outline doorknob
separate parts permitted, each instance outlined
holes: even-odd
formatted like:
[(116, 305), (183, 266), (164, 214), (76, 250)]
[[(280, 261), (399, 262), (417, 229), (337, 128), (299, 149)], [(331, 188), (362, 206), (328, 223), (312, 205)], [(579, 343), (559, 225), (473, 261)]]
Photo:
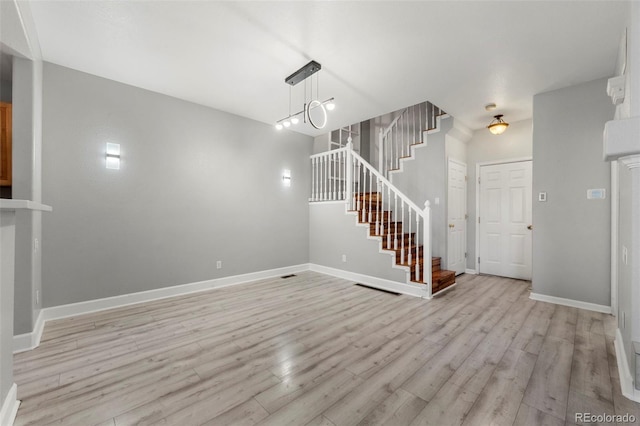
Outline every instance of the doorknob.
[(447, 225), (450, 227), (448, 228), (454, 228), (454, 226), (456, 225), (452, 224)]
[(532, 225), (528, 225), (527, 228), (528, 230), (532, 230), (533, 228), (533, 226)]

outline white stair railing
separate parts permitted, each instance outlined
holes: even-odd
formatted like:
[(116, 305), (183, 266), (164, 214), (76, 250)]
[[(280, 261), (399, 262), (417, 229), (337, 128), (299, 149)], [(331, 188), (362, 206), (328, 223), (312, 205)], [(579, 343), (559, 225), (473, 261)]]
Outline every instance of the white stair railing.
[(310, 158), (311, 162), (312, 175), (311, 178), (312, 184), (310, 201), (337, 201), (346, 199), (347, 179), (346, 173), (347, 155), (347, 147), (312, 155)]
[(382, 238), (382, 248), (396, 251), (396, 263), (410, 267), (410, 280), (427, 284), (427, 298), (432, 296), (431, 251), (431, 218), (429, 201), (425, 202), (425, 207), (421, 209), (399, 190), (376, 169), (353, 150), (352, 144), (350, 141), (345, 148), (317, 154), (311, 156), (312, 176), (312, 184), (310, 201), (333, 201), (344, 200), (348, 211), (356, 212), (360, 222), (367, 222), (374, 225), (376, 235)]
[(391, 123), (387, 128), (379, 130), (379, 160), (378, 169), (385, 177), (389, 177), (389, 171), (398, 170), (400, 166), (400, 159), (411, 156), (411, 146), (424, 143), (424, 131), (435, 129), (436, 125), (437, 117), (443, 113), (439, 108), (429, 102), (425, 102), (407, 108), (400, 113)]

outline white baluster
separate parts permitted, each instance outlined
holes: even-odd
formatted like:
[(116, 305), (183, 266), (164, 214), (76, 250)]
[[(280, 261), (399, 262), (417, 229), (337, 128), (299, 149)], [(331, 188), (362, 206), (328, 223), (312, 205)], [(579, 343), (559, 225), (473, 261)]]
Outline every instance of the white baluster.
[(311, 195), (310, 199), (311, 201), (315, 201), (315, 169), (314, 165), (315, 163), (315, 159), (313, 156), (311, 159), (311, 172), (312, 176), (311, 187)]
[(368, 215), (368, 219), (367, 221), (370, 225), (372, 222), (372, 200), (373, 196), (372, 191), (372, 173), (370, 169), (369, 170), (369, 202)]
[[(380, 235), (380, 226), (381, 220), (380, 221), (381, 211), (380, 213), (381, 198), (379, 201), (377, 198), (376, 209), (376, 235)], [(378, 177), (376, 180), (376, 194), (380, 194), (380, 180)]]
[[(401, 262), (399, 263), (404, 264), (405, 262), (405, 249), (404, 238), (402, 238), (401, 241)], [(404, 214), (405, 216), (404, 207), (405, 203), (406, 202), (402, 201), (401, 206), (401, 215), (403, 225), (404, 223)]]
[(418, 142), (422, 143), (423, 142), (422, 137), (423, 133), (422, 122), (421, 120), (422, 116), (421, 108), (422, 104), (419, 104), (418, 107), (418, 111), (419, 129), (419, 133), (418, 138), (419, 138)]
[(420, 262), (419, 243), (419, 235), (420, 235), (419, 231), (420, 217), (419, 212), (416, 212), (416, 235), (415, 239), (416, 251), (416, 281), (420, 282), (421, 280), (421, 274), (419, 262)]
[(378, 169), (381, 174), (384, 175), (385, 171), (384, 170), (384, 141), (383, 130), (381, 129), (379, 130), (378, 139), (379, 143), (378, 148)]
[[(391, 239), (390, 241), (391, 235), (391, 229), (389, 228), (391, 224), (391, 213), (390, 211), (389, 218), (389, 219), (387, 227), (387, 249), (391, 249)], [(392, 206), (391, 201), (391, 195), (390, 188), (391, 187), (387, 186), (387, 198), (390, 210)]]
[(338, 185), (337, 174), (338, 167), (337, 164), (337, 153), (333, 153), (332, 158), (332, 186), (333, 200), (337, 200), (338, 199), (337, 192), (337, 183)]
[(352, 154), (351, 150), (352, 144), (348, 141), (345, 156), (345, 201), (347, 205), (347, 210), (353, 210), (351, 203), (352, 185), (353, 178), (351, 165), (352, 161)]
[(409, 225), (408, 234), (408, 262), (410, 266), (412, 262), (412, 245), (411, 232), (412, 218), (411, 214), (412, 210), (410, 207), (408, 210), (408, 221)]
[(398, 235), (398, 219), (397, 198), (397, 194), (394, 190), (394, 230), (395, 228), (394, 237), (394, 245), (393, 249), (397, 251), (397, 247), (398, 241), (397, 242)]
[(432, 257), (431, 250), (431, 220), (430, 203), (427, 199), (423, 213), (423, 263), (424, 269), (423, 276), (423, 280), (427, 285), (427, 296), (431, 298), (432, 292), (432, 278), (431, 261)]

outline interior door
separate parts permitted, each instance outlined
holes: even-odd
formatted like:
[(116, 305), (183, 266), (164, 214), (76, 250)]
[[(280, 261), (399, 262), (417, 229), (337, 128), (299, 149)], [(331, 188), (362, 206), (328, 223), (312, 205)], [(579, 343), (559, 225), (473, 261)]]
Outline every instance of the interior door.
[(480, 190), (479, 237), (480, 241), (479, 262), (479, 273), (531, 280), (532, 244), (532, 161), (517, 162), (484, 166), (480, 166)]
[(467, 165), (453, 160), (448, 160), (448, 244), (447, 269), (456, 272), (456, 275), (464, 273), (466, 268), (466, 224), (467, 212), (466, 205), (467, 183)]

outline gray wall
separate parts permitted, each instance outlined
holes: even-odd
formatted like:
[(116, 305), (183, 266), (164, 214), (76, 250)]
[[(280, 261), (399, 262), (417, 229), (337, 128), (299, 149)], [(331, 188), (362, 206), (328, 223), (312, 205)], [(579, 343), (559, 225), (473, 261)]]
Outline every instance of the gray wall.
[[(376, 239), (367, 239), (367, 228), (356, 226), (356, 216), (345, 214), (345, 203), (310, 203), (309, 212), (309, 245), (310, 263), (321, 265), (402, 283), (406, 283), (406, 270), (393, 268), (393, 257), (388, 254), (380, 253), (380, 242)], [(347, 262), (342, 261), (342, 254), (346, 255)]]
[[(55, 209), (43, 219), (43, 246), (44, 305), (54, 306), (309, 262), (309, 158), (313, 138), (290, 132), (278, 132), (272, 126), (47, 63), (44, 72), (43, 200)], [(105, 165), (105, 145), (108, 141), (121, 144), (122, 161), (121, 170), (106, 170)], [(282, 169), (290, 169), (293, 181), (289, 189), (282, 185)], [(223, 269), (216, 269), (216, 260), (223, 261)]]
[[(606, 92), (607, 78), (533, 96), (533, 192), (534, 196), (533, 211), (533, 292), (541, 294), (610, 306), (610, 164), (602, 160), (602, 135), (605, 122), (613, 118), (614, 108)], [(586, 193), (589, 188), (603, 188), (607, 190), (607, 200), (587, 200)], [(547, 192), (547, 202), (537, 202), (537, 194), (542, 191)]]
[(532, 120), (523, 120), (518, 122), (512, 122), (506, 132), (501, 135), (493, 135), (485, 128), (474, 131), (471, 139), (467, 145), (467, 172), (468, 176), (467, 195), (467, 209), (469, 216), (467, 223), (467, 268), (477, 270), (476, 237), (477, 214), (476, 209), (476, 184), (477, 180), (476, 168), (479, 163), (507, 161), (513, 159), (532, 158)]
[[(450, 118), (440, 120), (440, 127), (438, 132), (432, 133), (427, 136), (427, 146), (415, 150), (413, 159), (403, 161), (403, 171), (395, 173), (390, 181), (419, 207), (423, 208), (426, 200), (431, 201), (432, 237), (432, 256), (442, 257), (442, 265), (447, 265), (447, 189), (446, 184), (447, 172), (446, 145), (445, 141), (447, 132), (451, 129), (454, 121)], [(437, 197), (439, 204), (435, 203)]]

